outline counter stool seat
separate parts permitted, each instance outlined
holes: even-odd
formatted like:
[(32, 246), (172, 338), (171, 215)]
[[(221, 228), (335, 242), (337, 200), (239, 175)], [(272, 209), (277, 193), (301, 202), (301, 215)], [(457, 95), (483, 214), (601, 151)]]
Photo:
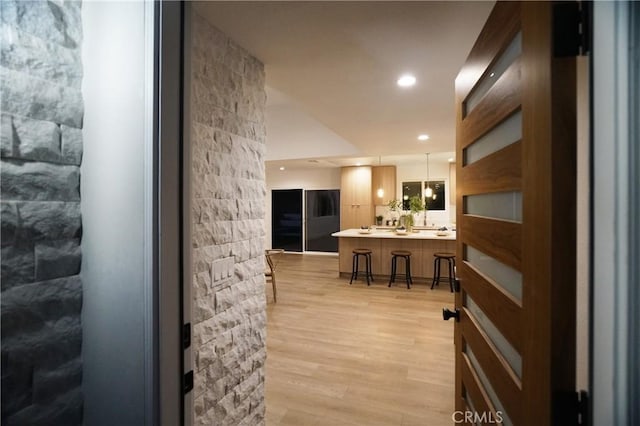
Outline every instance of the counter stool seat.
[[(455, 291), (454, 290), (455, 270), (455, 253), (450, 253), (441, 252), (439, 253), (434, 253), (434, 271), (432, 284), (430, 289), (433, 289), (435, 285), (439, 285), (440, 280), (444, 278), (448, 278), (451, 292)], [(446, 260), (448, 264), (448, 269), (449, 277), (441, 277), (441, 261)]]
[(391, 252), (392, 257), (391, 264), (391, 273), (389, 282), (388, 287), (391, 287), (392, 283), (395, 282), (396, 276), (401, 274), (397, 274), (397, 258), (403, 258), (405, 262), (405, 274), (404, 274), (408, 290), (413, 283), (411, 275), (411, 258), (412, 252), (405, 250), (395, 250)]
[(365, 261), (365, 276), (367, 281), (367, 285), (370, 285), (370, 281), (373, 281), (372, 269), (371, 264), (371, 258), (372, 250), (368, 249), (357, 248), (352, 250), (353, 255), (352, 268), (352, 272), (350, 281), (350, 285), (352, 284), (353, 280), (358, 278), (359, 268), (359, 260), (360, 256), (363, 256)]

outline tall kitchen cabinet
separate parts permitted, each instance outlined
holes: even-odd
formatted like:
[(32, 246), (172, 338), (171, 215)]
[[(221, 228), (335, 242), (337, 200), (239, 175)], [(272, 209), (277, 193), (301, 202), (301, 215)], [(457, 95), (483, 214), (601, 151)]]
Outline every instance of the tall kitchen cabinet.
[(374, 223), (374, 207), (372, 201), (372, 171), (370, 166), (359, 166), (357, 167), (343, 167), (341, 174), (341, 229), (359, 228), (363, 224), (368, 226)]
[[(372, 169), (372, 198), (374, 206), (384, 206), (388, 205), (389, 201), (396, 199), (396, 166), (374, 166)], [(378, 197), (378, 189), (382, 189), (383, 193), (382, 197)]]

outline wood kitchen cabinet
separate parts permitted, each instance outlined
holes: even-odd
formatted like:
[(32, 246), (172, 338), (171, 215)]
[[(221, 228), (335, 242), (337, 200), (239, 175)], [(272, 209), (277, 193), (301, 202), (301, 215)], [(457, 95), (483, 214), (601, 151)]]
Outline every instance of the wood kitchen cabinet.
[(374, 209), (372, 201), (372, 169), (368, 166), (360, 166), (358, 167), (346, 167), (342, 168), (341, 179), (341, 229), (358, 228), (363, 225), (371, 225), (374, 221)]
[[(372, 192), (371, 196), (373, 201), (373, 206), (387, 206), (390, 200), (396, 199), (396, 166), (374, 166), (372, 169)], [(384, 192), (383, 197), (379, 197), (377, 192), (379, 188), (382, 188)]]

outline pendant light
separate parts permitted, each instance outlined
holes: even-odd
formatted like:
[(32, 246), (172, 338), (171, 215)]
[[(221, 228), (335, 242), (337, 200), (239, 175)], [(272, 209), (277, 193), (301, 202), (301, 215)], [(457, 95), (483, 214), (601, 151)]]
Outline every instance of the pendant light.
[(433, 197), (433, 191), (431, 187), (430, 189), (430, 184), (429, 179), (430, 181), (429, 166), (429, 153), (426, 154), (427, 158), (427, 185), (425, 191), (425, 197), (429, 198)]
[[(380, 182), (379, 187), (377, 190), (377, 197), (382, 199), (384, 196), (384, 189), (382, 186), (382, 182)], [(379, 156), (379, 168), (381, 165), (381, 156)]]

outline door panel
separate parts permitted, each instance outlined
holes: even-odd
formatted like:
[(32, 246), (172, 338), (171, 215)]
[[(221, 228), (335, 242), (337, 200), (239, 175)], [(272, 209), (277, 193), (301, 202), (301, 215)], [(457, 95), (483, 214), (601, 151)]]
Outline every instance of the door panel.
[[(490, 398), (486, 391), (483, 387), (476, 371), (472, 365), (468, 355), (463, 353), (461, 356), (462, 360), (461, 371), (461, 380), (464, 397), (459, 400), (459, 402), (465, 411), (468, 410), (479, 413), (490, 413), (496, 419), (496, 410), (494, 406), (491, 402)], [(468, 425), (473, 423), (464, 423)]]
[(468, 164), (464, 169), (464, 173), (463, 177), (466, 182), (468, 194), (481, 194), (495, 192), (513, 191), (521, 189), (521, 159), (522, 151), (520, 142), (516, 142), (472, 164)]
[(485, 279), (489, 281), (502, 291), (510, 295), (519, 304), (521, 304), (522, 296), (522, 273), (502, 263), (469, 245), (466, 245), (464, 255), (465, 265), (471, 269), (473, 269)]
[(465, 199), (464, 213), (477, 216), (491, 217), (499, 219), (503, 219), (518, 222), (522, 222), (522, 195), (520, 191), (508, 191), (510, 192), (489, 193), (473, 195), (467, 195)]
[(554, 58), (552, 40), (553, 4), (545, 2), (498, 2), (495, 7), (456, 81), (457, 137), (457, 204), (463, 206), (457, 213), (458, 235), (457, 245), (458, 271), (461, 287), (455, 298), (460, 319), (455, 328), (456, 358), (456, 410), (473, 408), (487, 424), (490, 417), (500, 423), (520, 425), (569, 424), (576, 422), (572, 404), (566, 403), (575, 390), (575, 58)]
[(272, 248), (281, 248), (287, 251), (298, 252), (302, 252), (303, 248), (302, 209), (302, 189), (292, 189), (288, 190), (272, 190)]
[(464, 309), (460, 323), (467, 343), (466, 354), (471, 349), (476, 362), (485, 376), (490, 377), (489, 381), (492, 391), (488, 391), (494, 404), (502, 406), (515, 425), (521, 424), (521, 406), (520, 402), (521, 388), (521, 381), (504, 357), (491, 341), (469, 310)]
[(464, 219), (466, 227), (465, 232), (465, 243), (475, 247), (483, 247), (485, 252), (500, 262), (520, 271), (521, 263), (521, 224), (499, 219), (480, 217), (469, 215), (464, 215)]
[(509, 68), (506, 73), (501, 76), (488, 91), (480, 102), (477, 107), (466, 116), (461, 128), (462, 136), (466, 143), (463, 148), (469, 145), (512, 113), (520, 106), (521, 102), (520, 96), (521, 92), (520, 83), (520, 61), (516, 60)]
[(340, 190), (305, 190), (306, 197), (305, 218), (306, 231), (305, 234), (305, 251), (331, 252), (338, 252), (338, 239), (330, 235), (340, 230)]
[(521, 139), (522, 137), (522, 115), (521, 110), (518, 110), (494, 127), (472, 144), (464, 149), (464, 161), (467, 166)]

